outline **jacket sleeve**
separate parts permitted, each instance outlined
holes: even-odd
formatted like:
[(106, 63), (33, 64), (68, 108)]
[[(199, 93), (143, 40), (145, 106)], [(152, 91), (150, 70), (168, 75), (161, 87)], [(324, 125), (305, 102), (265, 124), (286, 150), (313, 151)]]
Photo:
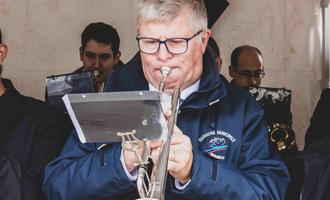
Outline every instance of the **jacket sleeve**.
[(257, 113), (253, 101), (251, 106), (247, 106), (246, 115), (244, 121), (244, 125), (243, 135), (241, 139), (241, 146), (237, 163), (230, 163), (224, 160), (216, 160), (211, 158), (200, 152), (194, 152), (194, 156), (191, 182), (185, 190), (181, 191), (177, 190), (172, 186), (172, 191), (175, 196), (185, 199), (222, 199), (251, 200), (284, 199), (289, 182), (289, 178), (286, 166), (280, 159), (277, 153), (271, 149), (268, 143), (267, 130), (263, 118), (263, 112), (259, 108)]
[(80, 143), (74, 131), (69, 138), (60, 156), (49, 164), (46, 168), (43, 188), (49, 200), (84, 199), (121, 199), (126, 194), (131, 191), (136, 190), (135, 182), (129, 180), (126, 175), (120, 161), (121, 145), (119, 144), (112, 144), (98, 150), (96, 144), (87, 143), (85, 144)]

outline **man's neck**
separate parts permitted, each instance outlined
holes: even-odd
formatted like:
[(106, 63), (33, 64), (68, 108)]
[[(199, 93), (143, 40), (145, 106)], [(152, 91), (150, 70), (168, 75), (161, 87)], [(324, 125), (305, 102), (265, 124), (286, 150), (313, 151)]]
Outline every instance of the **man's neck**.
[(2, 96), (5, 92), (5, 88), (3, 83), (1, 79), (0, 80), (0, 96)]

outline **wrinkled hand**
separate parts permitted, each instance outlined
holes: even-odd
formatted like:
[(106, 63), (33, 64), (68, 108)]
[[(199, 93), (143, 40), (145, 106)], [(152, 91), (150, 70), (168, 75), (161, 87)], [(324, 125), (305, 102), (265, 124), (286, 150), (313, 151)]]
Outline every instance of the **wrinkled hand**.
[[(126, 148), (123, 148), (124, 160), (126, 167), (126, 168), (130, 174), (137, 166), (138, 160), (138, 158), (135, 153), (135, 152), (127, 150), (124, 149)], [(143, 150), (143, 144), (140, 149), (138, 151), (139, 154), (142, 158)]]
[[(181, 130), (175, 125), (171, 141), (169, 157), (168, 164), (168, 172), (177, 180), (184, 185), (191, 177), (191, 172), (193, 157), (192, 149), (192, 145), (189, 137), (183, 134)], [(151, 156), (156, 163), (160, 153), (160, 147), (162, 143), (158, 141), (153, 141), (151, 144), (152, 151)]]

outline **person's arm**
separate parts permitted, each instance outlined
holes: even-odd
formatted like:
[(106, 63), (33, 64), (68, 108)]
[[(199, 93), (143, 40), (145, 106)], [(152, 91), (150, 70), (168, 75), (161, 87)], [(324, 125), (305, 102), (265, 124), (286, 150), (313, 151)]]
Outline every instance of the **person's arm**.
[(261, 111), (256, 114), (255, 110), (251, 110), (251, 105), (247, 107), (244, 132), (243, 136), (239, 159), (235, 164), (230, 163), (223, 160), (219, 160), (213, 159), (196, 150), (193, 155), (193, 161), (191, 181), (187, 187), (181, 191), (174, 188), (172, 180), (172, 187), (173, 197), (188, 199), (237, 199), (252, 200), (263, 199), (284, 199), (289, 181), (288, 173), (285, 164), (280, 160), (278, 155), (273, 153), (269, 148), (266, 127), (262, 117), (264, 113)]
[(49, 199), (82, 199), (122, 199), (131, 192), (136, 190), (136, 184), (127, 177), (120, 160), (121, 150), (121, 143), (112, 144), (98, 150), (96, 144), (81, 144), (74, 131), (69, 138), (60, 156), (48, 165), (45, 171), (45, 176), (43, 188)]

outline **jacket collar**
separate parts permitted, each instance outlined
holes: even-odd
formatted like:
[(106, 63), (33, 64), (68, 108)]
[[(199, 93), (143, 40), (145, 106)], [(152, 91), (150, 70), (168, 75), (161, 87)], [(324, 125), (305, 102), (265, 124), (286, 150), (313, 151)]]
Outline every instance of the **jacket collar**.
[(186, 101), (184, 101), (180, 108), (188, 107), (193, 108), (202, 108), (210, 106), (220, 101), (227, 94), (227, 90), (225, 84), (219, 77), (217, 68), (216, 63), (211, 54), (208, 49), (203, 56), (203, 72), (201, 78), (199, 90), (189, 96)]
[[(216, 64), (209, 51), (207, 50), (203, 57), (203, 72), (200, 81), (200, 85), (198, 91), (193, 93), (181, 104), (181, 108), (189, 107), (192, 108), (200, 108), (207, 107), (217, 102), (227, 94), (227, 90), (225, 84), (219, 77), (217, 69)], [(106, 86), (105, 91), (130, 91), (145, 90), (149, 90), (148, 83), (144, 76), (142, 66), (141, 60), (140, 53), (137, 53), (127, 64), (112, 73), (110, 76)]]
[(5, 88), (6, 88), (5, 93), (1, 96), (0, 97), (0, 110), (4, 111), (2, 110), (8, 109), (18, 104), (22, 101), (22, 97), (23, 97), (14, 87), (11, 81), (7, 79), (1, 79), (2, 83), (3, 83)]

